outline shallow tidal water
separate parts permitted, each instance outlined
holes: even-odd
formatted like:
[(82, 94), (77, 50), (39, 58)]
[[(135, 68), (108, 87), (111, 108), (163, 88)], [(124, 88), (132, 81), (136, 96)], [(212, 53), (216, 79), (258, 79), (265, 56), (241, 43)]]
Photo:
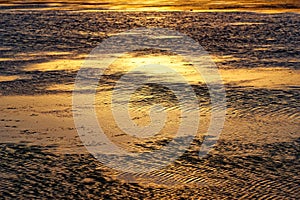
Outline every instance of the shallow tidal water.
[(162, 0), (141, 1), (137, 0), (133, 0), (129, 2), (124, 0), (113, 0), (109, 1), (89, 0), (85, 1), (79, 0), (64, 0), (60, 1), (54, 0), (29, 0), (24, 2), (16, 0), (11, 0), (2, 2), (2, 9), (7, 10), (15, 9), (16, 10), (67, 10), (88, 11), (92, 11), (92, 12), (105, 10), (130, 11), (189, 11), (212, 12), (228, 12), (244, 10), (245, 11), (255, 11), (271, 13), (285, 12), (286, 11), (299, 12), (300, 4), (297, 0), (286, 0), (282, 1), (278, 0), (233, 0), (229, 1), (223, 0), (216, 1), (206, 0), (190, 0), (184, 1), (176, 0), (170, 1)]
[[(84, 12), (65, 9), (48, 10), (44, 9), (37, 9), (26, 10), (6, 7), (0, 15), (1, 27), (0, 32), (2, 43), (0, 49), (0, 99), (1, 177), (0, 196), (8, 199), (17, 197), (28, 198), (78, 198), (101, 199), (230, 199), (296, 199), (300, 196), (299, 189), (299, 145), (300, 141), (299, 110), (300, 19), (298, 14), (292, 12), (271, 14), (247, 12)], [(208, 91), (202, 79), (194, 73), (192, 66), (176, 56), (161, 52), (145, 51), (130, 53), (118, 59), (106, 73), (103, 80), (97, 89), (96, 108), (100, 123), (110, 139), (121, 147), (133, 152), (153, 151), (159, 149), (171, 140), (180, 120), (180, 105), (172, 93), (166, 88), (149, 84), (139, 89), (131, 99), (130, 110), (133, 121), (138, 124), (143, 125), (150, 123), (149, 108), (153, 103), (162, 104), (169, 115), (166, 128), (154, 137), (149, 139), (137, 139), (120, 132), (113, 120), (109, 103), (111, 92), (117, 80), (133, 66), (147, 63), (156, 62), (174, 67), (188, 79), (200, 103), (200, 122), (197, 136), (184, 154), (173, 163), (162, 169), (150, 173), (132, 174), (114, 170), (104, 166), (91, 155), (85, 148), (77, 133), (73, 120), (72, 95), (76, 75), (90, 51), (105, 39), (123, 31), (141, 27), (156, 27), (172, 29), (187, 35), (197, 41), (209, 54), (218, 67), (226, 92), (226, 115), (224, 127), (214, 150), (205, 158), (199, 158), (198, 153), (210, 121), (211, 108)]]

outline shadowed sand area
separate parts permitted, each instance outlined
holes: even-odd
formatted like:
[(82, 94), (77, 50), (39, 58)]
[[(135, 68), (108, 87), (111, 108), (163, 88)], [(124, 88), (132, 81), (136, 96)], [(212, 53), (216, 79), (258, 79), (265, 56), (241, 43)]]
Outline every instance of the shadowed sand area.
[[(296, 199), (300, 196), (299, 179), (299, 150), (300, 137), (299, 114), (300, 84), (299, 61), (300, 21), (299, 14), (279, 11), (274, 14), (243, 12), (84, 12), (92, 7), (104, 9), (110, 7), (121, 9), (114, 1), (110, 4), (89, 1), (84, 4), (77, 1), (71, 1), (64, 4), (51, 2), (40, 4), (30, 1), (26, 4), (7, 1), (1, 6), (0, 20), (2, 25), (0, 32), (2, 40), (0, 64), (0, 146), (1, 150), (0, 161), (0, 196), (8, 199), (25, 198), (142, 199)], [(166, 126), (155, 137), (143, 139), (131, 137), (120, 130), (114, 121), (111, 109), (111, 95), (116, 82), (133, 67), (154, 62), (171, 67), (184, 76), (194, 90), (199, 101), (200, 119), (198, 132), (190, 147), (179, 159), (162, 169), (150, 173), (130, 174), (108, 168), (95, 159), (85, 148), (78, 135), (73, 121), (72, 94), (76, 74), (90, 51), (106, 38), (126, 30), (140, 27), (158, 27), (176, 30), (191, 37), (207, 50), (218, 68), (226, 90), (227, 108), (225, 124), (217, 144), (208, 157), (199, 159), (198, 152), (206, 134), (210, 121), (212, 107), (207, 87), (201, 76), (195, 72), (193, 65), (181, 57), (162, 51), (146, 50), (128, 53), (121, 57), (106, 70), (96, 91), (96, 110), (99, 123), (113, 142), (130, 152), (145, 152), (157, 150), (170, 142), (177, 130), (180, 120), (180, 102), (168, 88), (153, 84), (148, 84), (138, 89), (131, 98), (129, 109), (130, 115), (135, 124), (144, 126), (150, 123), (149, 110), (154, 103), (163, 105), (168, 115)], [(250, 5), (259, 8), (260, 0), (253, 4), (234, 4), (227, 3), (230, 9), (250, 9)], [(290, 9), (298, 9), (297, 2), (287, 1)], [(209, 6), (213, 9), (225, 9), (219, 5), (210, 1)], [(183, 86), (172, 77), (168, 77), (179, 89)], [(162, 74), (156, 78), (164, 80), (164, 69), (160, 69)], [(175, 7), (164, 5), (161, 10), (168, 10)], [(284, 8), (274, 3), (268, 9), (278, 6), (279, 10)], [(182, 5), (178, 10), (184, 10), (190, 5)], [(147, 5), (134, 5), (143, 10)], [(41, 6), (35, 10), (33, 4)], [(196, 1), (186, 1), (192, 4)], [(156, 8), (154, 1), (152, 8)], [(26, 12), (27, 7), (32, 9)]]

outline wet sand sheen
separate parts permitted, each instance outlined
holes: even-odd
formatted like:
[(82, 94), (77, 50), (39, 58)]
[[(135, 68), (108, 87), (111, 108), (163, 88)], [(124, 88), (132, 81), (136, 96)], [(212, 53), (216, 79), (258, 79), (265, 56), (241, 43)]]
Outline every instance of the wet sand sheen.
[[(51, 198), (79, 198), (110, 199), (142, 198), (149, 199), (207, 198), (234, 199), (285, 198), (296, 199), (299, 195), (298, 173), (299, 169), (299, 100), (298, 37), (299, 20), (295, 14), (264, 15), (244, 13), (194, 13), (190, 12), (178, 13), (101, 13), (39, 12), (29, 14), (17, 12), (18, 17), (3, 12), (2, 16), (4, 29), (12, 35), (5, 35), (4, 47), (0, 49), (3, 54), (0, 86), (1, 90), (0, 103), (1, 172), (0, 196), (32, 198), (40, 197)], [(211, 108), (207, 89), (190, 65), (180, 58), (167, 54), (131, 55), (121, 58), (111, 67), (97, 91), (96, 104), (98, 119), (115, 143), (131, 151), (142, 152), (158, 149), (167, 144), (173, 137), (180, 119), (178, 102), (166, 88), (150, 85), (140, 88), (131, 99), (130, 112), (132, 120), (139, 125), (149, 124), (149, 108), (153, 102), (164, 104), (169, 115), (168, 124), (163, 131), (154, 138), (135, 140), (125, 135), (115, 126), (109, 105), (111, 90), (120, 76), (134, 66), (149, 63), (155, 60), (161, 64), (173, 66), (189, 80), (200, 102), (200, 114), (201, 120), (198, 135), (184, 155), (164, 169), (148, 174), (128, 174), (108, 169), (92, 157), (85, 149), (75, 129), (72, 114), (72, 91), (76, 73), (87, 53), (106, 37), (139, 25), (154, 27), (158, 26), (178, 29), (196, 39), (210, 51), (213, 59), (219, 68), (226, 88), (227, 100), (227, 109), (226, 122), (217, 146), (206, 159), (199, 159), (198, 152), (209, 124)], [(43, 25), (55, 22), (51, 29)], [(21, 22), (24, 26), (21, 35), (19, 31)], [(95, 22), (84, 27), (85, 22)], [(15, 54), (16, 49), (22, 52)], [(29, 26), (34, 21), (35, 26)]]
[[(296, 70), (285, 68), (276, 67), (272, 68), (259, 67), (251, 69), (243, 68), (238, 69), (231, 67), (219, 68), (219, 72), (224, 84), (247, 87), (266, 88), (285, 88), (299, 85), (300, 75), (299, 70)], [(145, 52), (139, 55), (133, 54), (127, 54), (117, 59), (106, 71), (107, 75), (114, 75), (118, 73), (126, 73), (139, 66), (153, 64), (158, 65), (157, 70), (161, 70), (161, 81), (168, 77), (170, 81), (173, 78), (164, 72), (164, 68), (170, 68), (176, 71), (184, 77), (189, 84), (205, 84), (205, 82), (196, 69), (182, 58), (174, 55), (152, 54), (145, 55)], [(46, 63), (42, 63), (30, 65), (24, 70), (29, 71), (38, 71), (42, 72), (62, 70), (75, 71), (79, 70), (84, 62), (84, 60), (78, 59), (71, 59), (69, 60), (56, 60)], [(55, 84), (48, 87), (49, 90), (72, 91), (73, 89), (72, 84), (62, 85)], [(211, 59), (217, 64), (221, 62), (233, 61), (238, 58), (228, 57), (211, 56)], [(8, 77), (7, 75), (7, 80), (3, 75), (3, 81), (15, 80)], [(176, 77), (172, 80), (176, 83)], [(82, 55), (78, 57), (87, 57)]]
[(177, 11), (220, 12), (252, 11), (259, 12), (269, 13), (292, 12), (299, 12), (300, 3), (296, 0), (291, 0), (281, 1), (277, 0), (271, 1), (263, 0), (243, 1), (239, 0), (225, 1), (226, 0), (219, 1), (195, 0), (189, 0), (184, 2), (176, 0), (177, 1), (161, 1), (157, 0), (147, 1), (135, 1), (113, 0), (108, 2), (96, 1), (75, 1), (71, 0), (59, 1), (28, 1), (25, 3), (13, 0), (8, 3), (2, 5), (4, 9), (25, 10), (23, 9), (38, 10), (77, 10), (91, 12), (104, 11), (108, 10), (127, 11)]
[[(125, 185), (120, 180), (131, 180), (133, 185), (129, 184), (130, 189), (136, 182), (139, 189), (146, 188), (166, 188), (162, 190), (180, 191), (180, 187), (194, 191), (193, 195), (203, 196), (203, 191), (207, 187), (221, 187), (241, 189), (241, 187), (232, 183), (241, 182), (245, 177), (248, 181), (249, 187), (255, 185), (260, 189), (252, 191), (258, 194), (271, 194), (261, 190), (265, 186), (272, 185), (272, 194), (280, 195), (277, 191), (289, 187), (288, 182), (280, 179), (286, 169), (290, 173), (297, 169), (274, 168), (274, 162), (283, 162), (295, 164), (296, 153), (290, 148), (298, 137), (297, 132), (299, 128), (299, 119), (293, 117), (289, 118), (277, 111), (278, 115), (269, 117), (262, 112), (251, 112), (251, 117), (242, 115), (240, 108), (229, 108), (225, 126), (217, 147), (212, 153), (208, 160), (199, 160), (197, 153), (202, 139), (197, 139), (187, 152), (186, 156), (164, 169), (150, 174), (131, 175), (125, 174), (108, 169), (92, 158), (82, 145), (73, 124), (71, 108), (71, 95), (61, 95), (27, 96), (9, 96), (0, 98), (2, 116), (0, 120), (2, 143), (9, 143), (4, 148), (5, 157), (1, 157), (4, 162), (12, 156), (17, 157), (20, 150), (22, 154), (22, 161), (28, 166), (35, 167), (38, 160), (44, 158), (39, 156), (44, 155), (58, 166), (62, 164), (70, 169), (75, 170), (77, 175), (72, 172), (65, 172), (60, 166), (59, 169), (51, 168), (51, 173), (55, 174), (57, 170), (77, 178), (78, 181), (69, 181), (75, 188), (79, 184), (87, 185), (103, 184), (107, 185), (116, 184), (121, 188)], [(129, 144), (127, 138), (120, 134), (119, 130), (112, 128), (109, 110), (100, 109), (98, 115), (100, 122), (116, 144), (135, 152), (147, 151), (159, 148), (168, 141), (169, 136), (165, 133), (153, 139), (141, 141), (131, 139)], [(199, 132), (199, 137), (203, 136), (209, 122), (209, 115), (203, 112)], [(275, 175), (279, 182), (264, 176), (270, 172), (263, 166), (267, 165), (277, 170)], [(43, 176), (42, 181), (57, 181), (52, 178), (48, 180), (47, 175), (42, 175), (46, 173), (38, 169), (39, 175)], [(139, 117), (144, 121), (148, 115), (138, 116), (133, 113), (132, 117)], [(15, 164), (9, 170), (20, 170)], [(211, 195), (215, 192), (205, 191), (205, 195)], [(27, 155), (33, 159), (33, 163), (26, 159)], [(16, 178), (8, 176), (8, 183)], [(245, 191), (240, 194), (247, 196), (251, 194)], [(108, 94), (100, 94), (100, 100)], [(292, 191), (281, 195), (293, 195)], [(260, 106), (261, 111), (270, 109)], [(16, 143), (27, 145), (25, 146), (12, 145)], [(256, 177), (253, 177), (253, 168), (255, 168)], [(71, 194), (80, 195), (76, 191)], [(136, 191), (130, 195), (136, 196)], [(221, 174), (215, 170), (222, 170)], [(198, 193), (200, 187), (202, 195)], [(159, 191), (156, 195), (163, 195)], [(231, 196), (238, 195), (232, 192)], [(31, 179), (38, 183), (39, 180)], [(270, 160), (271, 155), (275, 157)], [(80, 167), (84, 168), (78, 172)], [(167, 128), (166, 131), (173, 130)], [(81, 167), (77, 166), (77, 161)], [(240, 165), (237, 169), (235, 165)], [(232, 180), (227, 182), (224, 180)]]

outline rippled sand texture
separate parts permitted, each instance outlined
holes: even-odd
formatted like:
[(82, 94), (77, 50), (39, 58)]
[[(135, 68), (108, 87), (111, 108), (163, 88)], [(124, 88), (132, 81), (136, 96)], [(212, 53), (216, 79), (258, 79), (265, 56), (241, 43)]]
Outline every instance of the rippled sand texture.
[[(300, 19), (298, 14), (291, 13), (277, 14), (232, 13), (155, 12), (109, 12), (35, 11), (14, 11), (0, 13), (1, 28), (0, 35), (2, 40), (0, 64), (0, 103), (1, 173), (0, 196), (10, 198), (75, 198), (98, 199), (135, 199), (139, 198), (154, 199), (238, 199), (296, 199), (300, 196), (299, 177), (299, 145), (300, 141), (299, 110)], [(188, 78), (200, 102), (201, 121), (197, 136), (188, 150), (176, 162), (154, 173), (134, 174), (124, 173), (110, 169), (102, 165), (86, 151), (76, 132), (72, 116), (72, 93), (76, 74), (87, 54), (104, 39), (126, 30), (138, 27), (162, 27), (179, 31), (193, 38), (208, 51), (217, 65), (225, 85), (227, 100), (227, 112), (225, 125), (216, 147), (206, 159), (199, 159), (198, 153), (209, 124), (211, 107), (207, 88), (202, 79), (194, 74), (190, 64), (173, 55), (163, 52), (153, 50), (130, 53), (119, 59), (106, 73), (97, 91), (96, 102), (99, 119), (111, 140), (123, 147), (134, 152), (151, 151), (161, 148), (171, 140), (178, 125), (178, 101), (168, 89), (154, 84), (149, 84), (137, 91), (130, 103), (133, 121), (146, 125), (149, 121), (148, 108), (153, 102), (163, 104), (169, 113), (169, 123), (165, 130), (154, 138), (139, 140), (124, 135), (115, 127), (109, 106), (109, 97), (115, 83), (130, 67), (149, 61), (156, 61), (175, 67)]]

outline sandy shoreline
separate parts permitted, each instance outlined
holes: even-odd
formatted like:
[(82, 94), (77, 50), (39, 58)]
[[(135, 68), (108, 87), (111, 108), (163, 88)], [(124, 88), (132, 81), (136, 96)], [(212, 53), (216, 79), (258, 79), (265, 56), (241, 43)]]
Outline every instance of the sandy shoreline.
[(218, 2), (201, 0), (190, 0), (186, 2), (176, 1), (169, 2), (167, 1), (160, 2), (162, 1), (153, 0), (149, 2), (133, 1), (129, 2), (121, 0), (114, 0), (106, 2), (71, 0), (59, 1), (54, 0), (48, 1), (29, 1), (23, 2), (11, 0), (3, 3), (2, 6), (2, 10), (67, 10), (85, 12), (93, 12), (118, 11), (122, 12), (127, 11), (176, 11), (213, 12), (234, 12), (238, 11), (247, 12), (273, 13), (294, 12), (299, 12), (300, 4), (297, 0), (291, 0), (281, 1), (277, 0), (269, 1), (262, 0), (246, 1), (237, 0), (227, 1), (222, 0)]
[[(88, 12), (44, 11), (39, 10), (29, 13), (18, 11), (1, 13), (3, 45), (0, 49), (1, 54), (0, 63), (0, 123), (1, 173), (0, 196), (8, 199), (17, 198), (39, 198), (134, 199), (142, 198), (149, 199), (200, 199), (242, 199), (277, 198), (296, 199), (299, 195), (299, 119), (300, 80), (299, 65), (299, 16), (293, 13), (265, 14), (236, 12), (232, 13), (158, 12)], [(72, 107), (72, 93), (76, 74), (87, 54), (104, 39), (123, 31), (140, 27), (163, 27), (179, 31), (188, 35), (200, 43), (210, 54), (218, 67), (225, 85), (227, 101), (227, 111), (225, 125), (217, 145), (208, 158), (200, 159), (197, 154), (210, 120), (210, 107), (208, 91), (202, 80), (193, 73), (184, 62), (165, 54), (130, 56), (120, 59), (108, 73), (105, 80), (97, 92), (97, 113), (103, 117), (98, 119), (109, 133), (112, 140), (120, 145), (133, 151), (151, 151), (159, 148), (168, 142), (176, 128), (179, 107), (175, 98), (166, 96), (169, 92), (158, 87), (149, 86), (140, 91), (137, 96), (146, 95), (146, 100), (133, 99), (132, 110), (132, 118), (138, 123), (149, 123), (148, 109), (152, 101), (164, 104), (170, 113), (170, 123), (162, 133), (152, 140), (133, 140), (119, 133), (113, 121), (109, 103), (109, 95), (115, 82), (120, 78), (119, 69), (129, 69), (132, 63), (138, 64), (155, 59), (165, 64), (171, 64), (188, 78), (200, 102), (201, 118), (198, 136), (186, 153), (175, 162), (163, 169), (151, 174), (125, 174), (107, 168), (90, 155), (83, 146), (74, 125)]]

